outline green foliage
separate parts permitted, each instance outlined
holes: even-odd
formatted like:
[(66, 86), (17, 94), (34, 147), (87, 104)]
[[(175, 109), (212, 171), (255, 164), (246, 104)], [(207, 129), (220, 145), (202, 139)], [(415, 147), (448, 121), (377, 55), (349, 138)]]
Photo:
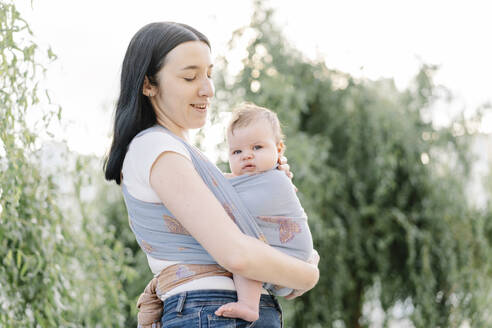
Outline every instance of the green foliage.
[[(44, 130), (48, 136), (51, 120), (62, 117), (60, 108), (51, 105), (47, 90), (38, 90), (39, 73), (44, 73), (45, 68), (38, 62), (57, 59), (50, 48), (46, 54), (37, 46), (27, 23), (21, 18), (12, 1), (2, 1), (0, 3), (0, 262), (0, 327), (109, 327), (125, 325), (129, 302), (123, 287), (131, 278), (134, 271), (129, 266), (133, 261), (124, 241), (115, 236), (118, 231), (94, 202), (94, 189), (105, 190), (93, 182), (97, 174), (91, 168), (86, 158), (71, 154), (66, 147), (40, 147), (41, 141), (38, 132)], [(121, 202), (121, 198), (110, 201), (111, 193), (96, 195), (102, 199), (108, 196), (108, 204)], [(49, 105), (41, 106), (44, 99)], [(102, 177), (97, 177), (96, 181), (102, 181)]]
[(43, 326), (56, 326), (64, 309), (60, 305), (73, 299), (68, 292), (72, 283), (64, 277), (64, 269), (68, 264), (68, 255), (72, 245), (63, 245), (62, 241), (68, 237), (69, 233), (63, 222), (63, 217), (54, 200), (55, 188), (51, 177), (43, 178), (37, 166), (32, 162), (32, 158), (35, 135), (26, 125), (24, 117), (29, 107), (39, 102), (36, 85), (33, 89), (30, 85), (40, 67), (36, 63), (34, 57), (37, 47), (34, 43), (25, 41), (20, 45), (16, 39), (18, 33), (31, 34), (27, 25), (20, 17), (13, 4), (2, 2), (0, 6), (0, 48), (1, 54), (0, 71), (0, 138), (1, 164), (0, 187), (0, 257), (2, 261), (0, 268), (0, 301), (2, 308), (0, 315), (0, 325), (8, 327), (21, 326), (34, 326), (36, 322)]
[[(228, 81), (228, 63), (225, 57), (218, 64), (222, 70), (217, 79), (218, 109), (231, 108), (240, 101), (247, 100), (275, 110), (284, 126), (287, 142), (287, 156), (295, 174), (295, 180), (303, 206), (308, 214), (315, 245), (321, 255), (321, 280), (316, 288), (295, 302), (284, 302), (291, 327), (367, 327), (371, 322), (370, 313), (364, 313), (363, 307), (378, 302), (385, 314), (384, 324), (391, 322), (393, 309), (397, 308), (403, 311), (416, 327), (459, 327), (464, 321), (474, 326), (491, 325), (491, 319), (486, 312), (490, 291), (490, 220), (469, 206), (464, 191), (470, 164), (467, 135), (457, 137), (452, 129), (436, 129), (423, 118), (443, 92), (432, 80), (436, 67), (423, 65), (414, 82), (407, 90), (399, 91), (391, 80), (358, 80), (345, 73), (328, 69), (324, 63), (310, 61), (289, 45), (272, 19), (272, 12), (257, 2), (250, 26), (236, 31), (230, 44), (233, 48), (240, 39), (249, 36), (248, 55), (243, 61), (243, 68), (232, 81)], [(458, 125), (465, 126), (464, 121), (455, 121)]]
[[(103, 321), (104, 317), (97, 314), (102, 311), (103, 315), (119, 316), (119, 321), (113, 322), (113, 326), (137, 327), (137, 311), (136, 304), (138, 297), (148, 283), (153, 277), (149, 269), (146, 256), (140, 249), (128, 224), (128, 215), (122, 197), (121, 191), (118, 187), (103, 180), (101, 174), (101, 160), (95, 157), (78, 155), (76, 161), (77, 173), (70, 175), (76, 177), (75, 182), (78, 207), (76, 211), (82, 214), (82, 231), (87, 240), (83, 241), (84, 249), (79, 250), (81, 254), (77, 257), (84, 259), (84, 269), (87, 276), (85, 290), (89, 290), (87, 296), (94, 298), (98, 295), (98, 301), (91, 300), (90, 304), (95, 310), (91, 314), (92, 326)], [(93, 280), (103, 279), (107, 287), (103, 289), (99, 286), (93, 286)], [(96, 261), (90, 259), (91, 255), (97, 254)], [(83, 194), (92, 196), (83, 198)]]

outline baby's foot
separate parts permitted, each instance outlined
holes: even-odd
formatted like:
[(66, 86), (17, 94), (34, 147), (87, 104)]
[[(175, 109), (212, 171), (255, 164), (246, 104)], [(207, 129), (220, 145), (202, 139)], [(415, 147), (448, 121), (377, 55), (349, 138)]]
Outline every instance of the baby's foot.
[(258, 307), (255, 308), (250, 306), (247, 304), (239, 302), (231, 302), (220, 307), (215, 313), (217, 316), (221, 316), (233, 318), (239, 318), (251, 322), (258, 320), (259, 316), (259, 311)]

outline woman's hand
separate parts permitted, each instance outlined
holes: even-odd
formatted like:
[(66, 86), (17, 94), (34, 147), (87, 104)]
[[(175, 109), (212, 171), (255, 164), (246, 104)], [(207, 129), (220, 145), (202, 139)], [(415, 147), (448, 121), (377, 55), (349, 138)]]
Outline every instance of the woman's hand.
[[(312, 254), (311, 252), (311, 257), (306, 261), (309, 263), (318, 266), (320, 259), (318, 252), (314, 249), (313, 250)], [(309, 290), (293, 290), (292, 293), (286, 296), (285, 299), (290, 300), (302, 295)]]
[[(294, 175), (290, 170), (290, 167), (288, 163), (287, 165), (287, 158), (284, 156), (280, 156), (278, 160), (278, 169), (285, 172), (286, 175), (292, 180), (292, 179)], [(298, 189), (294, 184), (295, 191), (296, 191), (297, 193)]]
[(287, 165), (287, 158), (284, 156), (280, 156), (278, 160), (278, 169), (285, 172), (286, 175), (291, 179), (293, 178), (293, 174), (290, 170), (290, 167), (288, 163)]

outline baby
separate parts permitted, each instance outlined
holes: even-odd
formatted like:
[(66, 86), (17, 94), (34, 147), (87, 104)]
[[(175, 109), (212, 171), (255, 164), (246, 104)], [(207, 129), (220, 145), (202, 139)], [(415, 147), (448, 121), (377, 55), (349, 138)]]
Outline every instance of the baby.
[[(229, 146), (229, 163), (231, 171), (230, 181), (243, 202), (253, 215), (270, 245), (290, 255), (306, 261), (312, 255), (312, 240), (305, 213), (296, 195), (293, 185), (285, 173), (275, 169), (279, 158), (284, 153), (285, 147), (279, 121), (276, 114), (268, 109), (248, 103), (240, 106), (235, 110), (227, 131), (227, 138)], [(237, 290), (238, 302), (225, 304), (218, 309), (215, 313), (220, 316), (240, 318), (249, 321), (256, 321), (259, 316), (259, 302), (262, 283), (239, 276), (234, 274), (234, 282)], [(264, 286), (276, 295), (286, 296), (293, 290), (267, 284)]]

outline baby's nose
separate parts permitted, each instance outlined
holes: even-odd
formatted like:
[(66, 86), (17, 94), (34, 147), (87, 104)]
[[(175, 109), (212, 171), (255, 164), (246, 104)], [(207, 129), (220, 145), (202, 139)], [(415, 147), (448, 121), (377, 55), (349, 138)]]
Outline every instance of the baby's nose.
[(252, 158), (253, 154), (252, 156), (252, 152), (248, 152), (250, 151), (246, 152), (243, 152), (243, 159), (248, 159)]

